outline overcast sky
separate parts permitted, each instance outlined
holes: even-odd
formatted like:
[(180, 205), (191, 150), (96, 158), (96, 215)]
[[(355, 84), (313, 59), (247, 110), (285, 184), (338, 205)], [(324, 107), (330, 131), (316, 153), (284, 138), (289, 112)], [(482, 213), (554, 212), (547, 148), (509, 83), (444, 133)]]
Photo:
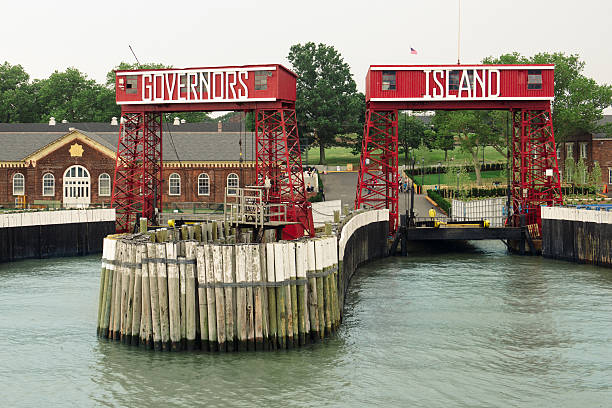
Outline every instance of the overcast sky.
[[(254, 0), (186, 1), (88, 1), (80, 0), (22, 1), (3, 2), (0, 29), (0, 60), (22, 65), (33, 78), (45, 78), (54, 71), (75, 67), (99, 82), (104, 82), (106, 73), (121, 61), (135, 62), (127, 44), (132, 46), (141, 62), (158, 62), (179, 67), (266, 63), (280, 63), (289, 66), (286, 57), (291, 45), (311, 41), (333, 45), (350, 65), (359, 89), (363, 91), (365, 74), (370, 64), (422, 64), (455, 63), (457, 59), (458, 0), (350, 1), (258, 1)], [(612, 84), (612, 50), (609, 45), (612, 38), (612, 1), (608, 0), (461, 0), (461, 63), (478, 63), (483, 57), (515, 51), (528, 55), (543, 51), (561, 51), (580, 54), (586, 64), (585, 73), (600, 83)], [(410, 46), (418, 50), (418, 55), (410, 55)]]

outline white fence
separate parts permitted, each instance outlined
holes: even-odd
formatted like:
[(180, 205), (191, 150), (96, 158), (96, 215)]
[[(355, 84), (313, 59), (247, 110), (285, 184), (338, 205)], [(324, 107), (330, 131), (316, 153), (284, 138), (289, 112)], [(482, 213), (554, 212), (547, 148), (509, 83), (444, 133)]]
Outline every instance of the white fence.
[(452, 219), (458, 221), (477, 221), (485, 219), (490, 221), (492, 227), (503, 227), (506, 217), (506, 197), (501, 197), (499, 198), (492, 198), (480, 200), (468, 201), (452, 200)]

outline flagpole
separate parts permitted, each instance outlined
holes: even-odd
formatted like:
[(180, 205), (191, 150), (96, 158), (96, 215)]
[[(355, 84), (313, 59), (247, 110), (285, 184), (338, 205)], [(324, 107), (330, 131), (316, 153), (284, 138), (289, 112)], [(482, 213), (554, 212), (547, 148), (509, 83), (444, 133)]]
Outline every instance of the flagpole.
[(461, 0), (459, 0), (458, 3), (458, 34), (457, 53), (457, 64), (460, 65), (460, 48), (461, 28)]

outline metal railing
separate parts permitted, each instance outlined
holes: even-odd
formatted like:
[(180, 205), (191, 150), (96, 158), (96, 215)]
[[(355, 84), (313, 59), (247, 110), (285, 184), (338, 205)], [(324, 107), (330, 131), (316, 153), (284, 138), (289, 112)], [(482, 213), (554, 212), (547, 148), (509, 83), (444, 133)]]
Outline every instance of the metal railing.
[[(265, 188), (261, 187), (229, 188), (226, 187), (224, 201), (224, 216), (225, 220), (233, 223), (240, 223), (251, 224), (257, 227), (263, 226), (267, 223), (274, 222), (287, 222), (287, 208), (286, 204), (280, 203), (266, 203), (264, 200)], [(228, 194), (228, 190), (231, 190), (232, 194)]]

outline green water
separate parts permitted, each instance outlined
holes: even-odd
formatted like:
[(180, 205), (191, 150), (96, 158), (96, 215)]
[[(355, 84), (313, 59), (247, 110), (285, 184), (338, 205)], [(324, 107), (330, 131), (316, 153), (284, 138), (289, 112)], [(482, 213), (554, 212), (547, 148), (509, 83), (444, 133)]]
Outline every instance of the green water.
[(27, 261), (0, 265), (0, 407), (31, 406), (141, 406), (353, 406), (492, 407), (612, 407), (612, 270), (535, 258), (507, 255), (501, 244), (489, 243), (455, 251), (381, 260), (360, 268), (353, 281), (347, 299), (345, 320), (337, 337), (302, 350), (235, 354), (184, 353), (176, 354), (155, 353), (97, 339), (95, 332), (100, 263), (98, 257)]

